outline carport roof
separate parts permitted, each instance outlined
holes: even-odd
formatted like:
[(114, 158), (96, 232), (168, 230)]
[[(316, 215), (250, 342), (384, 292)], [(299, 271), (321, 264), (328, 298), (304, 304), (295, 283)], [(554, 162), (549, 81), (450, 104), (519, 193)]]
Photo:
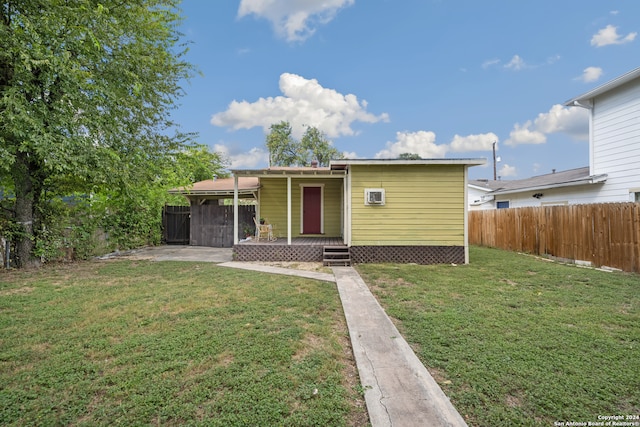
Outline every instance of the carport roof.
[[(191, 196), (233, 196), (234, 192), (234, 178), (221, 178), (201, 181), (195, 183), (190, 186), (181, 187), (169, 190), (169, 194), (180, 194), (188, 197)], [(238, 177), (238, 192), (240, 196), (253, 196), (260, 186), (258, 177)]]

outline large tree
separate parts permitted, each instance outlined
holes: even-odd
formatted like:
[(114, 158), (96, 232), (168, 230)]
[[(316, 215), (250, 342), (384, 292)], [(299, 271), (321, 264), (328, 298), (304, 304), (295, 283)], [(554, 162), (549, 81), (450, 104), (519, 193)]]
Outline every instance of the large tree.
[(288, 121), (282, 121), (270, 126), (270, 131), (266, 138), (266, 144), (269, 154), (269, 166), (283, 166), (300, 165), (302, 161), (302, 152), (300, 143), (293, 138), (292, 133), (292, 129)]
[(168, 116), (181, 92), (180, 82), (192, 75), (192, 67), (182, 58), (187, 48), (180, 43), (178, 0), (4, 0), (0, 5), (0, 184), (15, 195), (15, 212), (17, 260), (19, 267), (35, 263), (33, 252), (43, 226), (39, 212), (51, 197), (72, 192), (90, 192), (97, 188), (121, 190), (152, 179), (157, 171), (154, 165), (163, 164), (169, 155), (174, 155), (191, 142), (190, 135), (177, 134)]
[(320, 166), (328, 166), (330, 159), (339, 159), (343, 157), (341, 153), (336, 149), (326, 137), (323, 132), (314, 127), (308, 126), (300, 142), (292, 136), (292, 130), (289, 122), (282, 121), (279, 123), (271, 125), (270, 132), (266, 138), (266, 143), (269, 153), (269, 162), (270, 166), (309, 166), (312, 160), (316, 160)]
[(316, 160), (320, 166), (328, 166), (331, 159), (340, 159), (344, 156), (334, 147), (332, 145), (323, 132), (314, 127), (307, 127), (307, 129), (301, 140), (301, 146), (306, 156), (305, 160), (305, 164), (309, 164), (312, 160)]

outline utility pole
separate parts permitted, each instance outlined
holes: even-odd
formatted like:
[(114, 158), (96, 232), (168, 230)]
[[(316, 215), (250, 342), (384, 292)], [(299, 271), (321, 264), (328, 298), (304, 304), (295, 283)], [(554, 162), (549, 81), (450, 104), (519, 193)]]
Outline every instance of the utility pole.
[(493, 180), (495, 181), (497, 180), (496, 161), (496, 141), (494, 141), (492, 145), (493, 151)]

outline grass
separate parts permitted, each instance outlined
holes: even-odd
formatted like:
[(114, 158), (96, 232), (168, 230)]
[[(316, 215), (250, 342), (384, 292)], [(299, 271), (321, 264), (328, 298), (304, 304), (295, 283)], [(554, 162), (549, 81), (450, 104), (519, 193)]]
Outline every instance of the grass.
[(338, 294), (331, 283), (221, 268), (210, 264), (119, 260), (51, 267), (37, 271), (0, 272), (0, 425), (202, 425), (213, 426), (270, 425), (308, 426), (315, 425), (361, 425), (368, 422), (362, 396), (356, 387), (358, 383)]
[[(246, 425), (366, 425), (367, 419), (338, 295), (333, 285), (317, 281), (222, 268), (211, 264), (118, 260), (49, 267), (41, 270), (0, 272), (0, 425), (198, 425), (223, 426)], [(499, 250), (472, 248), (470, 266), (359, 265), (359, 272), (470, 426), (548, 426), (558, 422), (596, 422), (599, 415), (639, 415), (640, 407), (640, 276), (567, 266)]]
[(382, 265), (359, 265), (358, 270), (416, 352), (468, 423), (473, 426), (548, 426), (558, 422), (597, 422), (599, 415), (640, 415), (640, 276), (616, 272), (610, 273), (553, 263), (529, 256), (484, 248), (471, 248), (471, 265), (452, 266)]

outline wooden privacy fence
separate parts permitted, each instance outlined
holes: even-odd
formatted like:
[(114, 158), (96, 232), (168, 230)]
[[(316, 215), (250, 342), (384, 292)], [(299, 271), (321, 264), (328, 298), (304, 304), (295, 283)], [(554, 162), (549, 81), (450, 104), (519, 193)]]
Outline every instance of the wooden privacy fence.
[[(169, 244), (177, 244), (214, 247), (232, 247), (234, 242), (233, 227), (234, 216), (233, 211), (233, 206), (228, 205), (208, 204), (201, 205), (196, 203), (189, 206), (165, 206), (163, 213), (164, 241)], [(255, 205), (239, 205), (238, 209), (239, 223), (239, 238), (244, 238), (244, 228), (250, 228), (252, 235), (254, 230), (253, 219), (255, 212)]]
[(531, 207), (473, 211), (469, 211), (469, 244), (493, 247), (541, 255), (549, 255), (575, 261), (588, 261), (594, 266), (608, 266), (630, 272), (640, 272), (640, 203), (607, 203), (578, 205)]
[[(227, 205), (207, 204), (203, 205), (195, 204), (191, 204), (190, 245), (216, 247), (232, 247), (234, 240), (234, 219), (233, 206)], [(246, 226), (250, 226), (253, 234), (253, 218), (255, 215), (255, 206), (251, 205), (238, 205), (239, 229), (239, 238), (244, 238), (243, 230)]]

